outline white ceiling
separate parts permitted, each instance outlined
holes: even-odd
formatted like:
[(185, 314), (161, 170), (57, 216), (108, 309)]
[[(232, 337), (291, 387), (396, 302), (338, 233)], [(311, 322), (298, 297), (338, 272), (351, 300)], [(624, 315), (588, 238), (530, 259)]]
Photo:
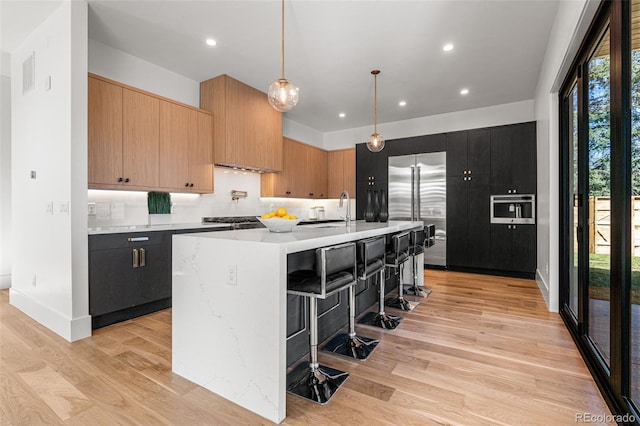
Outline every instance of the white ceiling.
[[(300, 87), (300, 102), (286, 117), (322, 132), (373, 125), (373, 78), (369, 72), (376, 68), (381, 70), (378, 80), (378, 122), (382, 123), (448, 112), (532, 99), (559, 0), (341, 0), (285, 0), (286, 77)], [(272, 81), (280, 77), (280, 0), (139, 1), (89, 0), (89, 37), (195, 80), (200, 81), (225, 73), (265, 92)], [(210, 48), (203, 42), (209, 36), (217, 40), (217, 46)], [(456, 45), (452, 52), (443, 52), (442, 47), (447, 41)], [(469, 95), (459, 94), (461, 88), (469, 88)], [(400, 99), (408, 102), (404, 108), (397, 105)], [(337, 116), (341, 111), (347, 114), (343, 120)]]

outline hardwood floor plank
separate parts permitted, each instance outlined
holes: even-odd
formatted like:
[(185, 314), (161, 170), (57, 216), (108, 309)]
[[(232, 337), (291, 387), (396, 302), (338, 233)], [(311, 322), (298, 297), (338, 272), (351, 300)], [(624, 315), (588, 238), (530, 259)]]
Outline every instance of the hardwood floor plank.
[[(558, 313), (549, 313), (534, 281), (483, 275), (427, 270), (424, 279), (433, 292), (410, 313), (388, 310), (405, 318), (393, 332), (357, 324), (358, 335), (380, 339), (380, 344), (364, 363), (320, 351), (320, 363), (350, 372), (350, 377), (326, 407), (287, 394), (287, 416), (283, 425), (398, 425), (565, 425), (575, 424), (576, 413), (610, 414)], [(69, 344), (8, 304), (8, 291), (2, 290), (0, 298), (0, 426), (35, 424), (102, 425), (266, 425), (270, 422), (171, 372), (171, 309), (166, 310), (96, 330), (90, 338)]]

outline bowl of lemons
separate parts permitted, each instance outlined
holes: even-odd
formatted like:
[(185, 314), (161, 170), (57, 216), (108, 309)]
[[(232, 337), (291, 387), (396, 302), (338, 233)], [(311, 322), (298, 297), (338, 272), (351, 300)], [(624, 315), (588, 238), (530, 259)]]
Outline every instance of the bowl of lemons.
[(280, 207), (275, 210), (257, 217), (258, 220), (268, 228), (270, 232), (279, 233), (292, 232), (293, 228), (303, 219), (298, 219), (297, 216), (290, 214), (284, 207)]

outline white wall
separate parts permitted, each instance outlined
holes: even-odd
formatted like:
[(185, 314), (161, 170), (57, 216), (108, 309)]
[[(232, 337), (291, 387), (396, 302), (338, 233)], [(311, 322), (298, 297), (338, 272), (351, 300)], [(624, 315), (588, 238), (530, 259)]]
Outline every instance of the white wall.
[(550, 310), (557, 312), (559, 307), (559, 148), (558, 91), (599, 4), (597, 0), (576, 0), (560, 2), (556, 18), (550, 37), (537, 85), (535, 101), (535, 118), (537, 122), (538, 203), (537, 201), (538, 215), (537, 238), (538, 239), (536, 280)]
[(2, 71), (0, 74), (0, 289), (10, 288), (11, 283), (11, 100), (10, 59), (10, 55), (2, 51)]
[(289, 138), (325, 149), (323, 142), (323, 133), (310, 127), (301, 124), (283, 117), (283, 135)]
[[(533, 100), (517, 102), (487, 107), (430, 116), (394, 122), (378, 124), (378, 131), (387, 140), (470, 129), (525, 122), (534, 120)], [(373, 130), (373, 126), (363, 127), (324, 133), (324, 149), (333, 150), (352, 147), (356, 144), (365, 142)]]
[[(12, 52), (12, 100), (12, 216), (13, 234), (20, 237), (13, 239), (12, 285), (9, 302), (70, 342), (91, 335), (91, 320), (88, 314), (87, 193), (87, 4), (83, 1), (65, 1)], [(23, 94), (22, 88), (22, 63), (33, 52), (35, 52), (35, 89)], [(45, 79), (51, 77), (51, 90), (45, 90)], [(30, 177), (30, 171), (36, 171), (36, 180)]]

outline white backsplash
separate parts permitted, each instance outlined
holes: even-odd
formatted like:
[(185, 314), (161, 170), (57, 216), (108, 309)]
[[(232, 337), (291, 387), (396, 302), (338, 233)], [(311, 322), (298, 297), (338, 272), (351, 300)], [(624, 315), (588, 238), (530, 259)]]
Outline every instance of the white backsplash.
[[(215, 167), (214, 172), (214, 193), (205, 195), (177, 193), (171, 193), (172, 215), (149, 215), (147, 205), (147, 192), (134, 191), (88, 190), (88, 202), (95, 205), (95, 214), (88, 215), (88, 227), (136, 225), (168, 223), (191, 223), (200, 222), (202, 217), (217, 216), (256, 216), (282, 206), (297, 216), (306, 220), (309, 216), (309, 208), (313, 206), (324, 206), (326, 219), (338, 219), (344, 217), (346, 208), (338, 209), (338, 200), (316, 200), (277, 198), (260, 198), (260, 174)], [(231, 190), (246, 191), (247, 197), (232, 201)], [(355, 216), (355, 194), (351, 194), (351, 217)]]

